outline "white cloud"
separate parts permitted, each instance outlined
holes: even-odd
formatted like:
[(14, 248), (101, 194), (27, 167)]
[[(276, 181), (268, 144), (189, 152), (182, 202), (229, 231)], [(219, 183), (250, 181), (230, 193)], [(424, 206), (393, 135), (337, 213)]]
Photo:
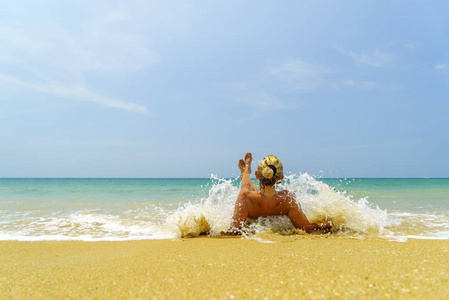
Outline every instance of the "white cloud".
[(76, 146), (87, 147), (85, 146), (94, 147), (98, 146), (107, 147), (118, 147), (137, 146), (140, 144), (134, 141), (117, 139), (108, 140), (100, 139), (87, 140), (65, 139), (61, 138), (55, 139), (48, 139), (36, 138), (38, 139), (29, 140), (26, 145), (33, 146), (69, 146), (73, 147)]
[(267, 68), (262, 72), (254, 76), (234, 82), (223, 83), (219, 85), (220, 89), (224, 90), (227, 95), (226, 98), (233, 98), (241, 104), (251, 108), (252, 114), (249, 119), (263, 117), (268, 111), (281, 111), (297, 109), (305, 106), (304, 95), (317, 92), (330, 92), (342, 89), (372, 89), (377, 87), (376, 83), (371, 81), (357, 80), (349, 78), (341, 78), (341, 73), (323, 64), (312, 63), (299, 59), (289, 59)]
[(406, 43), (408, 44), (404, 44), (404, 47), (410, 50), (414, 50), (418, 47), (414, 44), (412, 43)]
[(109, 12), (99, 18), (100, 23), (114, 23), (121, 22), (129, 20), (128, 16), (125, 14), (121, 12), (116, 11), (112, 11), (110, 12)]
[(330, 71), (326, 66), (321, 65), (317, 64), (313, 64), (302, 60), (289, 60), (275, 67), (272, 67), (268, 69), (271, 74), (277, 78), (281, 80), (281, 82), (289, 88), (296, 90), (309, 91), (317, 88), (322, 85), (326, 82), (325, 77)]
[(12, 61), (12, 59), (10, 57), (6, 56), (1, 56), (0, 54), (0, 63), (11, 63)]
[(352, 87), (356, 85), (357, 84), (354, 80), (350, 79), (345, 79), (347, 80), (343, 80), (332, 83), (330, 83), (330, 86), (334, 87), (332, 88), (337, 88)]
[(372, 89), (376, 87), (376, 83), (371, 81), (362, 81), (360, 84), (363, 88), (368, 89)]
[(0, 41), (2, 41), (4, 45), (2, 50), (3, 53), (8, 52), (11, 54), (8, 56), (13, 56), (19, 52), (23, 55), (32, 55), (37, 53), (41, 53), (48, 50), (52, 45), (52, 43), (43, 38), (41, 34), (36, 34), (32, 29), (14, 28), (0, 26)]
[(372, 51), (368, 53), (355, 53), (351, 51), (340, 50), (340, 52), (349, 56), (353, 58), (358, 64), (370, 66), (375, 67), (382, 67), (389, 63), (393, 58), (393, 57), (390, 53), (376, 49), (376, 50)]
[(445, 69), (447, 65), (445, 64), (447, 63), (441, 63), (434, 66), (435, 71), (436, 70), (440, 70)]
[(126, 14), (112, 11), (103, 13), (93, 18), (80, 20), (75, 27), (61, 27), (54, 23), (39, 22), (40, 27), (35, 27), (22, 23), (21, 27), (14, 27), (0, 26), (0, 42), (2, 52), (0, 56), (0, 64), (8, 64), (0, 76), (0, 80), (26, 89), (48, 93), (69, 99), (77, 99), (135, 112), (148, 113), (147, 108), (133, 103), (102, 95), (86, 87), (85, 83), (89, 75), (95, 75), (97, 80), (101, 80), (102, 76), (126, 75), (159, 62), (159, 55), (153, 50), (151, 42), (147, 34), (134, 24), (134, 20), (130, 20)]
[(80, 84), (74, 85), (66, 85), (54, 83), (42, 84), (39, 85), (35, 84), (31, 84), (9, 76), (0, 73), (0, 80), (10, 85), (12, 85), (30, 90), (33, 90), (62, 97), (92, 102), (108, 107), (117, 108), (138, 113), (149, 113), (148, 108), (129, 102), (125, 102), (111, 97), (105, 96), (95, 92)]
[(267, 113), (279, 111), (292, 110), (300, 108), (304, 105), (302, 104), (304, 103), (295, 101), (293, 104), (291, 101), (282, 100), (273, 94), (254, 93), (254, 95), (246, 97), (239, 99), (239, 103), (244, 106), (250, 108), (244, 118), (238, 119), (238, 123), (244, 123), (256, 119), (263, 118)]
[(275, 67), (269, 68), (270, 73), (281, 82), (277, 87), (278, 90), (293, 92), (303, 92), (325, 90), (331, 88), (335, 89), (354, 88), (372, 89), (375, 85), (375, 82), (365, 81), (358, 81), (350, 78), (344, 79), (339, 78), (339, 72), (321, 64), (315, 64), (300, 60), (290, 60)]
[(126, 32), (115, 29), (111, 22), (100, 22), (84, 26), (80, 32), (69, 32), (60, 28), (52, 27), (43, 30), (7, 28), (0, 28), (0, 41), (6, 44), (9, 59), (18, 57), (22, 61), (33, 62), (39, 64), (45, 64), (47, 68), (53, 68), (66, 71), (71, 74), (102, 73), (129, 73), (159, 62), (159, 55), (151, 48), (151, 42), (148, 37), (137, 32)]
[(240, 102), (258, 111), (274, 111), (288, 109), (293, 109), (301, 107), (303, 105), (297, 103), (293, 105), (292, 104), (288, 104), (282, 101), (278, 98), (272, 95), (260, 94), (255, 96), (242, 98)]

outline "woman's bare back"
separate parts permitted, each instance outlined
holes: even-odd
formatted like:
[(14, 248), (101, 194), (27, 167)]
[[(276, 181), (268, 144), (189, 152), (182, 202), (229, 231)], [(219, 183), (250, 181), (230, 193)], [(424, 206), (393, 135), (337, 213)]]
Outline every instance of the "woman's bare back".
[(270, 196), (264, 196), (261, 192), (257, 191), (253, 191), (245, 195), (246, 200), (247, 204), (246, 204), (248, 212), (248, 217), (253, 218), (258, 218), (258, 217), (287, 215), (290, 209), (292, 200), (287, 190), (284, 190)]
[[(285, 215), (289, 217), (292, 223), (295, 227), (300, 228), (310, 233), (316, 230), (326, 229), (318, 225), (310, 223), (297, 203), (294, 194), (286, 190), (280, 191), (276, 191), (273, 186), (266, 187), (262, 190), (258, 191), (250, 178), (249, 173), (250, 166), (252, 161), (252, 156), (250, 152), (245, 155), (245, 161), (240, 160), (238, 165), (242, 173), (241, 179), (242, 179), (241, 189), (236, 201), (234, 211), (231, 230), (224, 234), (237, 234), (245, 221), (248, 217), (256, 219), (260, 217)], [(256, 177), (258, 176), (256, 171)]]

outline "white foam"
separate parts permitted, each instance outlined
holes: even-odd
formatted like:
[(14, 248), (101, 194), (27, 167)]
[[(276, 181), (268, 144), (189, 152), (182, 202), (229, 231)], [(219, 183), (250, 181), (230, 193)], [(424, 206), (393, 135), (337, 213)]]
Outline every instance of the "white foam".
[(390, 225), (387, 212), (370, 204), (365, 197), (355, 201), (345, 193), (336, 190), (324, 183), (316, 180), (307, 174), (302, 174), (298, 175), (294, 174), (287, 177), (281, 187), (289, 190), (295, 193), (300, 204), (309, 221), (314, 222), (327, 222), (333, 225), (333, 231), (347, 231), (366, 234), (370, 233), (383, 234), (386, 228)]
[(235, 201), (240, 190), (232, 184), (232, 180), (213, 178), (217, 182), (211, 186), (208, 197), (195, 202), (190, 202), (180, 207), (171, 215), (166, 220), (165, 225), (175, 232), (177, 238), (184, 236), (197, 236), (205, 231), (209, 231), (210, 235), (219, 235), (221, 231), (226, 231), (230, 226)]
[[(151, 239), (170, 239), (198, 235), (204, 233), (216, 236), (230, 228), (234, 206), (239, 190), (235, 180), (223, 179), (212, 177), (213, 183), (209, 188), (208, 196), (179, 205), (176, 209), (151, 204), (133, 205), (133, 208), (120, 209), (112, 211), (98, 208), (73, 212), (55, 211), (46, 213), (41, 211), (16, 213), (1, 219), (0, 240), (22, 240), (27, 241), (56, 240), (105, 241)], [(336, 190), (306, 174), (293, 174), (286, 177), (278, 189), (286, 189), (295, 194), (297, 201), (310, 221), (331, 224), (334, 235), (357, 238), (372, 237), (381, 237), (397, 241), (405, 241), (410, 238), (431, 239), (449, 239), (449, 211), (406, 211), (390, 213), (370, 203), (367, 198), (354, 199), (345, 193)], [(242, 231), (243, 236), (258, 239), (257, 233), (269, 232), (285, 234), (299, 234), (287, 217), (269, 217), (250, 220)]]
[(415, 235), (407, 235), (400, 238), (413, 239), (419, 239), (436, 240), (444, 240), (449, 239), (449, 236), (433, 236)]
[[(280, 185), (278, 189), (287, 189), (295, 194), (297, 199), (306, 215), (311, 222), (327, 223), (332, 224), (334, 232), (339, 232), (359, 234), (375, 234), (380, 235), (390, 233), (385, 228), (390, 225), (387, 212), (377, 207), (372, 207), (365, 198), (355, 201), (341, 192), (335, 190), (324, 183), (316, 180), (307, 174), (286, 176), (285, 182)], [(234, 205), (239, 189), (232, 185), (232, 180), (216, 179), (217, 181), (211, 188), (207, 198), (195, 203), (189, 203), (181, 207), (172, 215), (168, 218), (167, 225), (173, 226), (177, 237), (186, 236), (196, 236), (209, 227), (204, 223), (210, 225), (210, 235), (217, 235), (222, 231), (226, 231), (230, 226)], [(241, 232), (245, 235), (250, 235), (269, 230), (276, 232), (293, 230), (294, 226), (287, 217), (266, 217), (250, 222)]]
[(167, 239), (174, 238), (175, 234), (169, 231), (163, 226), (154, 221), (156, 219), (166, 219), (166, 215), (158, 216), (153, 215), (147, 216), (141, 211), (139, 216), (114, 215), (105, 213), (86, 211), (80, 211), (66, 215), (61, 214), (35, 218), (28, 220), (27, 219), (19, 221), (11, 222), (7, 226), (3, 226), (2, 234), (0, 234), (0, 240), (22, 240), (26, 241), (49, 240), (62, 240), (103, 241), (146, 239)]
[[(48, 235), (32, 236), (20, 235), (4, 234), (0, 234), (0, 240), (3, 241), (85, 241), (89, 242), (102, 241), (118, 241), (141, 240), (149, 240), (164, 239), (168, 239), (168, 237), (164, 235), (165, 236), (150, 235), (152, 236), (138, 236), (116, 237), (95, 237), (90, 235), (70, 236), (65, 235), (61, 234)], [(171, 239), (175, 237), (173, 236)]]

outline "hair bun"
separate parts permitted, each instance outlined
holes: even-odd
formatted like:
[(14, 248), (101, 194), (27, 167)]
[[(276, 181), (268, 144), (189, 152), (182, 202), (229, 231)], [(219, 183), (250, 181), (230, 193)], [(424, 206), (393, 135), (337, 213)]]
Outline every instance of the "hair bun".
[(273, 169), (267, 166), (263, 169), (262, 173), (263, 177), (269, 179), (271, 179), (273, 177), (274, 173)]

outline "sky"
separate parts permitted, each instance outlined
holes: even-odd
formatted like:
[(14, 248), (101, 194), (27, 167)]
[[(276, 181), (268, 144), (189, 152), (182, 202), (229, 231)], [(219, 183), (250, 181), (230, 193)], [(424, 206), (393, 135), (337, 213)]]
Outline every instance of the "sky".
[(0, 12), (0, 177), (208, 177), (212, 174), (222, 177), (238, 176), (237, 162), (248, 152), (253, 152), (255, 171), (258, 161), (267, 155), (276, 155), (282, 160), (285, 173), (304, 173), (324, 177), (449, 177), (449, 38), (448, 1), (438, 1), (161, 1), (43, 1), (5, 1)]

